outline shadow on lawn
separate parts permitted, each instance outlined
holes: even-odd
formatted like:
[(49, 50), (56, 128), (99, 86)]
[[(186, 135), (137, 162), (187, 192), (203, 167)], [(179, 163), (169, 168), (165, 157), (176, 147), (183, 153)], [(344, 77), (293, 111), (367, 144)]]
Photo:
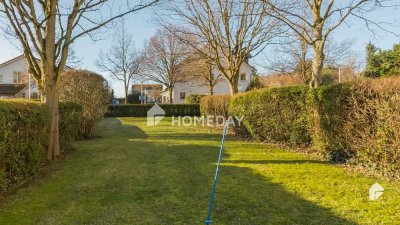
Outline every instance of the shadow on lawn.
[(111, 117), (105, 119), (99, 124), (97, 128), (102, 136), (112, 136), (116, 134), (117, 133), (119, 138), (120, 137), (127, 137), (132, 138), (143, 139), (148, 138), (148, 136), (143, 130), (138, 127), (134, 125), (123, 125), (121, 121), (120, 120), (116, 118)]
[[(124, 137), (130, 138), (134, 135), (135, 139), (122, 139), (118, 146), (136, 146), (129, 151), (113, 151), (113, 155), (126, 154), (125, 160), (131, 160), (126, 162), (118, 162), (118, 172), (128, 171), (135, 176), (131, 178), (132, 183), (127, 183), (124, 177), (126, 173), (121, 173), (120, 177), (114, 174), (110, 181), (117, 191), (114, 195), (122, 195), (123, 190), (128, 189), (128, 195), (119, 197), (138, 207), (128, 213), (135, 218), (142, 218), (143, 222), (135, 221), (139, 224), (201, 224), (206, 216), (218, 153), (218, 145), (187, 144), (189, 140), (207, 139), (208, 136), (188, 134), (186, 139), (184, 134), (174, 135), (169, 134), (153, 136), (150, 138), (169, 139), (178, 137), (177, 141), (173, 143), (151, 142), (146, 133), (136, 126), (125, 126), (114, 120), (109, 120), (104, 125), (104, 129), (108, 129), (109, 134), (122, 133)], [(246, 224), (343, 224), (356, 225), (357, 223), (335, 215), (328, 209), (306, 200), (300, 196), (287, 190), (283, 186), (271, 182), (268, 178), (254, 172), (250, 169), (230, 165), (221, 167), (214, 207), (213, 218), (216, 224)], [(243, 160), (235, 161), (225, 159), (230, 155), (225, 153), (223, 162), (234, 163), (254, 163), (263, 164), (270, 163), (287, 164), (324, 163), (319, 161), (309, 160)], [(115, 210), (122, 211), (118, 206), (114, 206)], [(111, 201), (104, 204), (113, 205)], [(115, 218), (109, 217), (110, 220)]]

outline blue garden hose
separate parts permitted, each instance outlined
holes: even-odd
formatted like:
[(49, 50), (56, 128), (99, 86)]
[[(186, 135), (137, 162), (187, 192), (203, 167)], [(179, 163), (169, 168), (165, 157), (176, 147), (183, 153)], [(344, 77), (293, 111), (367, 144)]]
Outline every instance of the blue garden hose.
[(212, 189), (211, 197), (209, 206), (208, 215), (205, 221), (203, 222), (207, 225), (212, 224), (213, 222), (211, 218), (211, 213), (212, 213), (214, 197), (216, 189), (216, 187), (218, 176), (219, 169), (222, 158), (222, 153), (223, 155), (225, 137), (228, 129), (229, 123), (227, 120), (224, 125), (222, 140), (221, 142), (219, 156), (217, 165), (214, 179), (214, 183)]

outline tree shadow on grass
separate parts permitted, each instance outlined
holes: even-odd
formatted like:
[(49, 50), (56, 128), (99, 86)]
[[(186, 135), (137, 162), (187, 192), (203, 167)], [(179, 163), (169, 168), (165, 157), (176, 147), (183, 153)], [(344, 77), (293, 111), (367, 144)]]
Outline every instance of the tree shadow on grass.
[[(152, 218), (157, 218), (158, 224), (201, 224), (205, 217), (207, 212), (218, 152), (218, 146), (188, 144), (166, 143), (162, 145), (146, 142), (146, 148), (151, 150), (146, 153), (147, 159), (141, 158), (141, 162), (150, 162), (142, 165), (153, 171), (150, 181), (146, 179), (145, 183), (135, 183), (141, 190), (138, 204), (143, 206), (150, 211), (144, 212), (143, 217)], [(345, 224), (354, 225), (358, 223), (337, 216), (328, 209), (306, 200), (300, 196), (287, 190), (283, 186), (271, 182), (267, 177), (254, 173), (251, 169), (232, 166), (221, 166), (216, 196), (213, 217), (215, 224), (225, 224), (229, 225), (238, 224), (317, 224)], [(139, 145), (142, 141), (136, 140), (134, 144)], [(229, 154), (224, 154), (224, 158), (229, 158)], [(151, 208), (146, 207), (151, 204)]]
[(99, 131), (99, 135), (104, 136), (115, 136), (116, 138), (121, 137), (125, 138), (126, 137), (132, 138), (135, 139), (143, 139), (148, 138), (148, 135), (141, 129), (137, 126), (133, 125), (124, 125), (120, 120), (116, 118), (111, 117), (105, 119), (101, 122), (98, 124), (97, 128)]
[[(148, 138), (147, 134), (137, 126), (123, 124), (118, 119), (112, 118), (101, 122), (99, 131), (105, 138), (80, 143), (78, 151), (62, 168), (54, 174), (54, 178), (49, 177), (32, 191), (27, 191), (18, 196), (18, 201), (14, 201), (0, 213), (0, 224), (20, 224), (22, 218), (26, 224), (202, 224), (206, 216), (220, 143), (197, 143), (179, 139), (174, 142), (155, 141), (155, 137)], [(344, 224), (355, 225), (356, 223), (336, 215), (328, 209), (306, 200), (300, 196), (287, 190), (281, 185), (272, 182), (266, 177), (254, 172), (252, 169), (235, 166), (231, 165), (222, 165), (215, 198), (215, 209), (212, 217), (217, 225), (254, 224), (305, 224)], [(209, 140), (207, 136), (188, 134), (192, 140), (201, 141)], [(271, 163), (271, 161), (255, 160), (254, 163)], [(225, 153), (223, 163), (227, 162), (230, 155)], [(167, 133), (158, 137), (160, 139), (168, 137)], [(249, 163), (248, 159), (241, 162)]]

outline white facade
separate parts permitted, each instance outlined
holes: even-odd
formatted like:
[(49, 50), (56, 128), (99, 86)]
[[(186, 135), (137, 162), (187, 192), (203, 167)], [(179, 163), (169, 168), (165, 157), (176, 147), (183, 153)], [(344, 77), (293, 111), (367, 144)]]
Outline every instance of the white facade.
[[(20, 56), (0, 64), (0, 98), (39, 98), (39, 92), (35, 81), (31, 75), (29, 75), (27, 62), (23, 56)], [(13, 93), (9, 93), (8, 90), (14, 89), (10, 86), (17, 86), (22, 88), (13, 88), (19, 92)], [(30, 86), (28, 84), (30, 80)]]
[[(204, 94), (209, 95), (209, 89), (207, 85), (202, 82), (198, 80), (191, 80), (189, 81), (176, 83), (172, 93), (173, 104), (185, 104), (185, 98), (190, 95), (195, 94)], [(255, 74), (255, 69), (244, 62), (240, 69), (238, 85), (239, 92), (244, 92), (250, 83), (253, 78), (254, 72)], [(216, 84), (213, 90), (215, 95), (219, 95), (230, 94), (230, 90), (229, 85), (223, 76), (220, 70), (215, 67), (212, 72), (214, 75), (214, 77), (218, 77), (219, 75), (223, 78)], [(162, 94), (162, 103), (169, 103), (169, 92), (165, 90)]]

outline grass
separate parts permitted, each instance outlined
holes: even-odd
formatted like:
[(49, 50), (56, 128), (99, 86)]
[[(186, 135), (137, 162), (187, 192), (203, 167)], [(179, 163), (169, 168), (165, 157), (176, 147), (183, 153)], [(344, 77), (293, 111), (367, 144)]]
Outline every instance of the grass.
[[(120, 119), (107, 119), (100, 124), (98, 132), (103, 138), (75, 143), (76, 152), (59, 162), (50, 176), (41, 180), (30, 187), (21, 190), (6, 201), (0, 209), (0, 224), (171, 224), (201, 224), (206, 216), (221, 135), (206, 128), (198, 127), (172, 127), (170, 119), (164, 119), (162, 123), (155, 127), (147, 127), (144, 118), (122, 118)], [(382, 181), (349, 172), (337, 166), (262, 144), (250, 142), (244, 142), (228, 137), (216, 195), (213, 217), (215, 224), (359, 224), (397, 224), (400, 219), (400, 184)], [(375, 202), (368, 201), (368, 188), (378, 180), (385, 188), (385, 193)]]

